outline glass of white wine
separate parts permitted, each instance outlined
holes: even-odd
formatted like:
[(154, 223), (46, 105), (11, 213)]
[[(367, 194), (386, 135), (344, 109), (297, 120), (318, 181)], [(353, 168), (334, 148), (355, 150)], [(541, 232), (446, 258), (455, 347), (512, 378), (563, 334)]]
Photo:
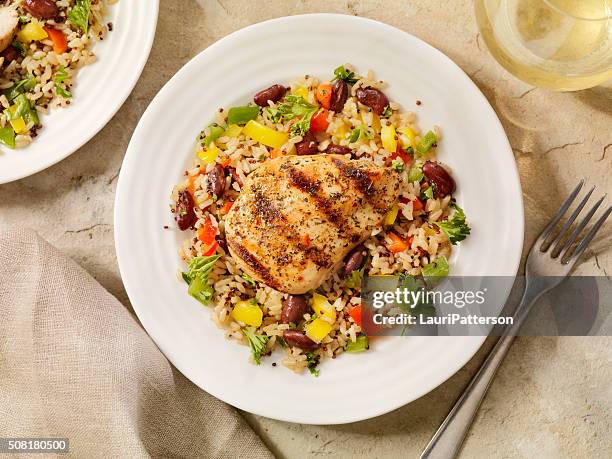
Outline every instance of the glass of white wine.
[(612, 78), (612, 0), (475, 0), (475, 12), (480, 32), (488, 48), (498, 62), (512, 74), (530, 84), (561, 91), (573, 91), (597, 86)]

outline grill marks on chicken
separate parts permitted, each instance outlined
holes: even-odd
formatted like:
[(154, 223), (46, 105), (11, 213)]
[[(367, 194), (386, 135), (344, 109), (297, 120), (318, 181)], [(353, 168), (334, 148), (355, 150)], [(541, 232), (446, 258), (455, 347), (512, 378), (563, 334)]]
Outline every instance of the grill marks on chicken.
[(393, 169), (377, 166), (371, 160), (348, 160), (341, 155), (284, 156), (268, 161), (249, 175), (239, 197), (227, 216), (225, 230), (230, 252), (238, 265), (251, 276), (278, 290), (294, 294), (300, 294), (317, 287), (338, 267), (347, 253), (371, 234), (372, 229), (381, 224), (384, 214), (398, 200), (401, 178)]
[(370, 197), (374, 191), (373, 186), (373, 180), (367, 173), (360, 169), (354, 167), (347, 163), (335, 157), (332, 161), (338, 168), (341, 171), (342, 175), (352, 181), (356, 188), (366, 197)]
[(255, 216), (262, 219), (266, 222), (273, 225), (276, 223), (281, 224), (286, 221), (285, 217), (280, 210), (276, 208), (270, 200), (259, 190), (254, 191), (254, 196), (253, 203)]
[(287, 163), (280, 167), (285, 169), (287, 177), (293, 186), (308, 194), (313, 198), (322, 214), (326, 216), (328, 221), (339, 228), (343, 227), (344, 220), (334, 207), (333, 200), (325, 196), (321, 192), (321, 181), (312, 179), (307, 175), (289, 163)]
[(228, 240), (228, 247), (239, 256), (241, 260), (249, 266), (253, 272), (257, 273), (257, 278), (276, 289), (279, 285), (271, 274), (269, 269), (267, 268), (248, 251), (244, 246), (233, 240)]

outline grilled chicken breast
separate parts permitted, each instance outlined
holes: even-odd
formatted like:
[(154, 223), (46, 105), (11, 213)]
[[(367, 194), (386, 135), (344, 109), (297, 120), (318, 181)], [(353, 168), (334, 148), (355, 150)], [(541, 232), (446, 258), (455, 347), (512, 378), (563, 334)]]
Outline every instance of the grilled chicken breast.
[(385, 213), (396, 203), (399, 196), (401, 179), (399, 174), (391, 168), (378, 166), (369, 160), (349, 160), (340, 155), (325, 154), (308, 156), (287, 156), (267, 161), (248, 176), (240, 195), (227, 215), (225, 229), (229, 251), (236, 262), (247, 274), (277, 290), (293, 294), (301, 294), (318, 287), (340, 264), (350, 251), (369, 236), (374, 228), (381, 224)]
[(12, 42), (19, 23), (17, 12), (14, 6), (0, 6), (0, 52), (4, 51)]

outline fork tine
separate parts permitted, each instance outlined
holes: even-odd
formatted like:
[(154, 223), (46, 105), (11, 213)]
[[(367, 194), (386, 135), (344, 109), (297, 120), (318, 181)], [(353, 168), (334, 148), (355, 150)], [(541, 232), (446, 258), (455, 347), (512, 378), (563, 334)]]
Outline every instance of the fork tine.
[(566, 258), (569, 253), (570, 249), (572, 245), (576, 240), (579, 235), (589, 222), (602, 203), (606, 197), (604, 194), (595, 204), (588, 213), (582, 220), (578, 226), (574, 230), (563, 246), (559, 251), (559, 252), (563, 251), (562, 259)]
[[(570, 206), (581, 189), (584, 183), (584, 179), (582, 179), (577, 186), (566, 200), (559, 209), (557, 213), (554, 217), (541, 233), (538, 239), (543, 243), (549, 235), (552, 230), (556, 225), (565, 213)], [(539, 247), (542, 248), (542, 243)]]
[(578, 259), (583, 253), (586, 249), (588, 245), (602, 226), (612, 211), (612, 206), (610, 206), (605, 212), (597, 221), (593, 226), (589, 232), (580, 243), (574, 252), (571, 257), (566, 263), (570, 263), (575, 264)]
[(556, 237), (551, 243), (555, 242), (555, 245), (551, 253), (552, 258), (556, 258), (562, 250), (562, 246), (564, 246), (563, 239), (567, 232), (582, 210), (596, 187), (592, 187), (591, 189), (578, 205), (574, 211), (563, 225)]

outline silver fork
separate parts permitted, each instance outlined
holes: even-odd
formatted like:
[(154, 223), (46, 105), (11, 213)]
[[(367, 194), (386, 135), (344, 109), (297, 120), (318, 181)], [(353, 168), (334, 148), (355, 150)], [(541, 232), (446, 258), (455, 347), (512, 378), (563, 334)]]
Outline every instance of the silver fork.
[(578, 237), (592, 218), (605, 199), (605, 195), (595, 203), (587, 214), (570, 234), (570, 228), (584, 207), (593, 192), (594, 186), (582, 200), (557, 233), (553, 234), (555, 228), (576, 198), (585, 183), (583, 179), (563, 204), (557, 213), (536, 240), (529, 253), (526, 264), (526, 284), (523, 296), (514, 314), (514, 323), (506, 328), (482, 365), (420, 456), (421, 459), (446, 459), (456, 457), (484, 397), (499, 367), (506, 355), (516, 335), (536, 300), (544, 293), (559, 285), (573, 268), (612, 211), (612, 206), (608, 207), (582, 240), (573, 248)]

